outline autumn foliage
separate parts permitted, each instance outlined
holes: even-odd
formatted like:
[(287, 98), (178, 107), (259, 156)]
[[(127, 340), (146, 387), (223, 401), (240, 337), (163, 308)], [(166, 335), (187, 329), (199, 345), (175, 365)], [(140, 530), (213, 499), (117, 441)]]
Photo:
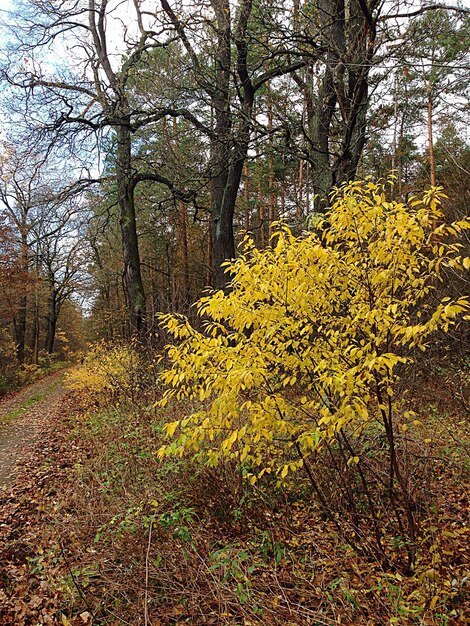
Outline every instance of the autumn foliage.
[(205, 453), (212, 464), (223, 456), (232, 456), (264, 471), (275, 470), (281, 477), (303, 465), (302, 458), (285, 466), (274, 453), (280, 442), (310, 453), (354, 421), (360, 431), (370, 420), (380, 419), (387, 425), (394, 409), (394, 387), (399, 380), (402, 366), (412, 361), (415, 347), (425, 351), (433, 331), (447, 329), (469, 310), (469, 298), (443, 299), (435, 305), (428, 297), (445, 267), (466, 268), (470, 261), (459, 256), (459, 243), (446, 243), (447, 238), (470, 226), (468, 219), (432, 228), (440, 216), (438, 206), (443, 193), (436, 188), (405, 204), (387, 201), (383, 185), (355, 182), (341, 190), (327, 218), (305, 237), (295, 238), (287, 226), (280, 225), (271, 249), (258, 251), (247, 236), (242, 256), (226, 266), (233, 279), (229, 294), (219, 291), (201, 299), (197, 305), (199, 315), (206, 319), (204, 332), (196, 331), (183, 316), (161, 315), (161, 323), (180, 342), (167, 350), (172, 365), (160, 378), (169, 387), (162, 404), (172, 397), (199, 399), (202, 407), (182, 420), (167, 425), (168, 435), (178, 434), (161, 455), (189, 450), (199, 451), (206, 442)]
[(8, 389), (10, 383), (17, 377), (16, 345), (11, 335), (9, 326), (12, 318), (18, 313), (19, 301), (21, 295), (28, 283), (28, 278), (22, 269), (19, 260), (18, 251), (12, 230), (0, 215), (0, 397), (4, 390)]
[[(368, 181), (351, 183), (337, 191), (331, 210), (308, 235), (295, 238), (288, 226), (280, 223), (269, 250), (257, 251), (249, 235), (244, 239), (242, 256), (226, 265), (232, 279), (230, 292), (216, 291), (196, 303), (204, 328), (199, 332), (182, 316), (162, 315), (160, 321), (177, 342), (167, 349), (171, 366), (160, 375), (166, 390), (161, 406), (171, 399), (191, 401), (194, 408), (182, 418), (165, 425), (170, 441), (161, 448), (160, 456), (196, 452), (212, 466), (227, 458), (235, 459), (253, 484), (265, 474), (276, 475), (278, 484), (300, 468), (306, 469), (321, 505), (328, 510), (329, 502), (316, 474), (315, 460), (323, 449), (339, 455), (345, 470), (355, 467), (375, 525), (378, 516), (368, 482), (362, 470), (363, 459), (355, 450), (354, 442), (377, 425), (383, 430), (388, 452), (389, 475), (383, 481), (403, 535), (413, 544), (417, 535), (412, 497), (395, 445), (398, 415), (402, 429), (418, 421), (413, 411), (402, 412), (397, 390), (417, 351), (425, 351), (437, 330), (446, 331), (470, 311), (468, 297), (434, 299), (436, 288), (446, 267), (458, 272), (469, 267), (470, 259), (462, 257), (459, 234), (470, 227), (469, 219), (439, 226), (442, 189), (434, 188), (404, 203), (388, 200), (385, 185)], [(376, 528), (377, 549), (382, 552), (381, 529)], [(413, 549), (408, 550), (408, 564), (414, 561)]]
[(71, 370), (65, 374), (65, 383), (68, 388), (77, 392), (81, 395), (82, 404), (92, 406), (100, 404), (105, 405), (110, 402), (115, 402), (121, 399), (133, 396), (137, 386), (138, 370), (140, 361), (138, 352), (133, 344), (110, 344), (104, 341), (92, 347), (84, 357), (82, 365)]
[[(447, 277), (469, 268), (461, 246), (468, 219), (445, 225), (440, 216), (441, 189), (433, 189), (405, 204), (387, 200), (387, 186), (366, 181), (339, 189), (330, 212), (314, 222), (309, 233), (296, 238), (286, 224), (279, 224), (269, 249), (260, 252), (247, 236), (241, 256), (226, 266), (232, 280), (230, 292), (211, 292), (197, 303), (199, 318), (193, 326), (182, 316), (162, 315), (160, 319), (173, 341), (155, 369), (155, 354), (138, 342), (96, 345), (66, 377), (77, 405), (64, 446), (73, 451), (66, 495), (49, 509), (68, 544), (64, 578), (71, 589), (70, 619), (109, 619), (108, 607), (129, 623), (147, 607), (150, 621), (239, 624), (336, 623), (338, 614), (347, 624), (449, 624), (466, 613), (466, 497), (462, 440), (469, 431), (457, 397), (467, 369), (457, 358), (449, 335), (462, 335), (469, 306), (467, 298), (445, 296)], [(55, 567), (56, 553), (44, 550), (37, 563)]]

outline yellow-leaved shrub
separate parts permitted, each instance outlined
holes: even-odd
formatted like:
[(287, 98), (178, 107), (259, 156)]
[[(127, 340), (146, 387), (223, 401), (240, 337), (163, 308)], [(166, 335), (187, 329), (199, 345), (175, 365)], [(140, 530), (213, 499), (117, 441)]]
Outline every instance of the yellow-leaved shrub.
[[(160, 316), (160, 322), (177, 341), (167, 349), (170, 366), (159, 377), (166, 388), (161, 405), (173, 398), (196, 406), (182, 418), (165, 425), (169, 442), (160, 449), (160, 456), (198, 452), (212, 465), (227, 457), (243, 462), (253, 483), (266, 472), (277, 474), (279, 479), (309, 463), (319, 448), (335, 439), (345, 427), (358, 433), (370, 422), (377, 419), (385, 428), (391, 452), (392, 473), (401, 481), (394, 449), (395, 390), (403, 366), (411, 362), (416, 348), (425, 350), (435, 330), (447, 330), (469, 311), (469, 300), (444, 298), (436, 303), (431, 296), (446, 267), (459, 271), (469, 268), (470, 260), (462, 257), (459, 234), (470, 227), (469, 219), (440, 225), (442, 190), (436, 187), (405, 203), (388, 200), (384, 184), (365, 181), (350, 183), (337, 191), (327, 216), (306, 236), (295, 237), (287, 226), (280, 223), (268, 250), (259, 251), (247, 234), (240, 257), (226, 265), (232, 281), (229, 292), (215, 291), (197, 302), (198, 315), (204, 320), (202, 332), (193, 328), (185, 317), (167, 314)], [(359, 459), (352, 455), (348, 462), (356, 464)]]
[(65, 374), (65, 383), (68, 388), (81, 393), (84, 403), (89, 405), (102, 403), (132, 396), (136, 387), (136, 376), (139, 360), (139, 355), (136, 349), (131, 345), (119, 345), (102, 342), (91, 348), (84, 358), (83, 363)]

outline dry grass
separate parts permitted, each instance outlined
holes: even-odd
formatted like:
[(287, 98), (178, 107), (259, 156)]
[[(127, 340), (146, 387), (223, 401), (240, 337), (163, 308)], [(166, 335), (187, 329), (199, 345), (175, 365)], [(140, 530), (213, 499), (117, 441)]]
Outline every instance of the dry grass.
[[(67, 563), (63, 581), (69, 592), (69, 620), (86, 610), (93, 618), (93, 624), (169, 625), (174, 624), (266, 625), (341, 624), (359, 625), (414, 624), (447, 626), (465, 623), (465, 590), (468, 574), (467, 531), (467, 478), (469, 420), (453, 386), (459, 383), (454, 373), (448, 385), (448, 371), (440, 369), (426, 380), (417, 375), (419, 407), (421, 424), (400, 434), (400, 450), (407, 460), (407, 478), (412, 481), (420, 522), (416, 571), (409, 576), (351, 548), (347, 523), (339, 530), (316, 507), (307, 482), (299, 474), (283, 491), (267, 480), (254, 487), (248, 486), (234, 464), (211, 469), (190, 458), (159, 462), (156, 455), (166, 414), (155, 415), (135, 406), (109, 407), (79, 416), (73, 440), (87, 454), (71, 473), (67, 490), (52, 521), (63, 541)], [(402, 546), (392, 523), (384, 539), (389, 553), (399, 555)], [(366, 547), (372, 532), (365, 525), (358, 539)], [(369, 451), (373, 471), (380, 471), (380, 457)], [(319, 471), (327, 477), (327, 463)]]

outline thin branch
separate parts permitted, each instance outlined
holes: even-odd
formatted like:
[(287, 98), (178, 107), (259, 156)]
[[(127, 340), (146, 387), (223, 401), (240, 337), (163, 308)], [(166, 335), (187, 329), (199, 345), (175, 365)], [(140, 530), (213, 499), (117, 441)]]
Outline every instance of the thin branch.
[(404, 18), (408, 18), (417, 16), (430, 11), (439, 10), (443, 9), (446, 10), (453, 11), (467, 15), (470, 14), (470, 10), (463, 7), (449, 5), (443, 4), (436, 4), (423, 7), (414, 11), (406, 13), (401, 13), (390, 15), (384, 15), (378, 19), (381, 21), (385, 21), (391, 19)]

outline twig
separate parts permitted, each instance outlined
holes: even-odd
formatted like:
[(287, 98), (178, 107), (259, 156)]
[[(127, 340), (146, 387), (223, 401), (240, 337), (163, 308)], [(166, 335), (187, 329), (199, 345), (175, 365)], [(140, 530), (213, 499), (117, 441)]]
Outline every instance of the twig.
[(149, 561), (151, 545), (152, 529), (155, 518), (156, 513), (155, 512), (150, 522), (149, 528), (148, 543), (146, 552), (145, 565), (145, 584), (144, 607), (144, 622), (145, 626), (149, 626), (148, 605), (148, 594), (149, 572)]
[(61, 553), (70, 576), (73, 583), (84, 603), (87, 609), (91, 612), (92, 610), (85, 595), (84, 595), (83, 591), (77, 581), (69, 563), (65, 552), (64, 547), (60, 539), (58, 537), (58, 543)]

